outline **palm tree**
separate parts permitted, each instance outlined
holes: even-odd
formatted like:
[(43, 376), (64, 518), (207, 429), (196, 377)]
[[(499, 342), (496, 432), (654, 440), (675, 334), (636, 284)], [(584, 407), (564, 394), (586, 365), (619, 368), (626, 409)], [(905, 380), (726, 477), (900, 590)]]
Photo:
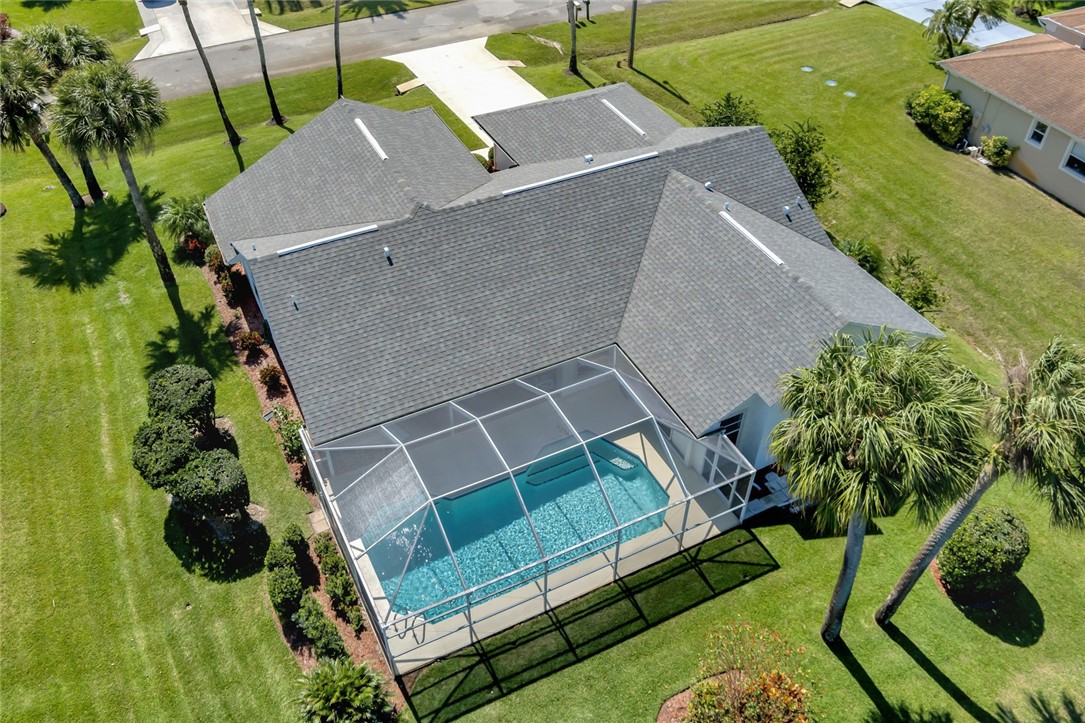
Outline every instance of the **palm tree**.
[[(27, 28), (15, 42), (16, 46), (38, 57), (48, 72), (50, 86), (54, 83), (69, 69), (93, 62), (105, 62), (114, 58), (105, 39), (91, 33), (84, 27), (76, 25), (66, 25), (61, 28), (47, 22)], [(76, 155), (88, 189), (88, 193), (93, 201), (100, 201), (105, 195), (101, 188), (87, 154), (79, 151)]]
[(940, 57), (947, 58), (956, 55), (961, 40), (965, 33), (963, 29), (967, 23), (970, 13), (965, 4), (966, 0), (948, 0), (940, 7), (928, 11), (931, 15), (925, 22), (924, 37), (934, 41)]
[(167, 256), (158, 238), (135, 177), (128, 153), (139, 145), (149, 147), (156, 131), (165, 125), (168, 115), (157, 88), (151, 80), (138, 78), (128, 66), (113, 62), (89, 65), (72, 70), (62, 78), (56, 89), (57, 99), (54, 111), (56, 132), (65, 145), (76, 151), (115, 152), (126, 181), (132, 201), (142, 224), (163, 283), (173, 287), (176, 282)]
[(229, 119), (222, 101), (218, 87), (209, 63), (192, 21), (188, 5), (188, 0), (178, 0), (183, 12), (185, 20), (199, 56), (205, 69), (220, 115), (227, 133), (230, 145), (236, 147), (244, 141), (237, 133)]
[(571, 40), (569, 66), (569, 73), (578, 74), (577, 55), (577, 25), (576, 21), (577, 11), (574, 0), (567, 0), (567, 13), (571, 36)]
[(1057, 336), (1032, 366), (1023, 357), (1013, 366), (1003, 365), (1005, 386), (993, 401), (989, 421), (995, 442), (974, 484), (951, 508), (936, 526), (875, 616), (880, 625), (887, 624), (923, 573), (928, 568), (944, 545), (975, 507), (982, 496), (1003, 474), (1009, 472), (1030, 485), (1049, 504), (1052, 523), (1060, 528), (1085, 528), (1085, 350)]
[(786, 470), (793, 495), (815, 506), (815, 521), (822, 529), (848, 528), (843, 562), (821, 630), (826, 643), (837, 639), (862, 553), (866, 527), (871, 520), (909, 502), (921, 519), (930, 519), (941, 504), (961, 494), (973, 478), (980, 449), (978, 438), (982, 408), (979, 383), (949, 360), (944, 344), (928, 339), (913, 345), (904, 333), (881, 331), (876, 337), (866, 334), (861, 344), (848, 335), (839, 335), (819, 352), (812, 367), (799, 369), (781, 379), (782, 403), (791, 416), (778, 424), (772, 433), (771, 450)]
[(963, 43), (977, 21), (980, 20), (987, 29), (991, 29), (998, 25), (1008, 10), (1007, 0), (964, 0), (964, 5), (968, 14), (962, 33), (959, 38), (959, 42)]
[(334, 5), (334, 48), (337, 83), (337, 98), (343, 98), (343, 88), (340, 47), (340, 0), (335, 0)]
[(51, 150), (45, 138), (47, 130), (41, 99), (46, 91), (48, 80), (48, 71), (37, 58), (4, 45), (0, 51), (0, 145), (15, 151), (23, 151), (28, 141), (37, 147), (67, 193), (74, 209), (81, 209), (85, 207), (84, 201), (72, 181)]
[(248, 9), (255, 36), (264, 84), (269, 101), (272, 116), (272, 120), (276, 125), (281, 126), (286, 122), (281, 114), (277, 105), (268, 73), (266, 64), (265, 53), (254, 4), (254, 0), (248, 0)]
[(638, 0), (632, 0), (631, 14), (630, 33), (628, 59), (628, 66), (633, 69), (634, 66), (634, 57), (636, 30), (637, 10)]
[(325, 660), (317, 667), (298, 681), (300, 691), (297, 701), (303, 721), (390, 721), (394, 712), (386, 694), (381, 676), (364, 663), (356, 664), (347, 659)]

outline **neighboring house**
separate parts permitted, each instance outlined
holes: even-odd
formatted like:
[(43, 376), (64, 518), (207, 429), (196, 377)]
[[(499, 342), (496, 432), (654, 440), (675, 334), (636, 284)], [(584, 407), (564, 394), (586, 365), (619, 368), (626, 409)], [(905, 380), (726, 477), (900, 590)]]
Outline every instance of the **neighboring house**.
[[(429, 110), (401, 113), (341, 99), (207, 201), (208, 216), (225, 258), (243, 264), (305, 418), (303, 437), (315, 486), (394, 671), (404, 673), (733, 527), (743, 520), (755, 472), (773, 463), (766, 440), (782, 414), (776, 380), (813, 359), (820, 344), (838, 332), (875, 332), (883, 325), (926, 337), (939, 331), (833, 247), (763, 128), (683, 128), (624, 84), (479, 118), (514, 168), (489, 175)], [(561, 115), (576, 118), (563, 151)]]
[(979, 52), (942, 61), (941, 65), (947, 72), (946, 89), (959, 92), (963, 101), (973, 108), (974, 117), (969, 139), (977, 144), (982, 136), (1005, 135), (1018, 149), (1009, 167), (1079, 212), (1085, 213), (1085, 7), (1041, 17), (1045, 33), (992, 46)]

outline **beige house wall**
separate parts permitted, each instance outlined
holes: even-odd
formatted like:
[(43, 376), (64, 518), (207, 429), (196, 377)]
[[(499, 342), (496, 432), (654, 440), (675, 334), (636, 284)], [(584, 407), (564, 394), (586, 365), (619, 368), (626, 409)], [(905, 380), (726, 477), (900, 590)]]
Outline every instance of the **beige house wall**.
[(966, 79), (950, 74), (947, 78), (945, 89), (959, 92), (962, 101), (971, 106), (974, 115), (969, 137), (971, 143), (978, 145), (982, 136), (1001, 135), (1007, 137), (1011, 145), (1019, 147), (1010, 164), (1011, 169), (1085, 215), (1085, 178), (1062, 168), (1071, 142), (1083, 143), (1082, 139), (1076, 139), (1051, 125), (1040, 148), (1027, 140), (1035, 116), (975, 85)]

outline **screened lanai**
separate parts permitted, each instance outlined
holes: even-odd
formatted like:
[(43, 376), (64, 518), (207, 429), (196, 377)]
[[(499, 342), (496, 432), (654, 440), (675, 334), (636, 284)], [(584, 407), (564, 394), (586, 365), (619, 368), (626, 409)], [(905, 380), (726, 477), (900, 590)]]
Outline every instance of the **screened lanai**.
[(319, 446), (306, 445), (311, 468), (332, 527), (348, 557), (374, 625), (396, 672), (402, 674), (735, 526), (740, 521), (754, 470), (725, 436), (696, 439), (618, 347), (611, 346)]

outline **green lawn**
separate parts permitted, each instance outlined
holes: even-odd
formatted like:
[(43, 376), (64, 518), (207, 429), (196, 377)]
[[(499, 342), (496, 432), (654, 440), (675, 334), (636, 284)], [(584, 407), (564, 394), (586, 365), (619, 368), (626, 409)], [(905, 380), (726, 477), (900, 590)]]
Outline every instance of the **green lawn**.
[(138, 36), (143, 24), (135, 2), (119, 0), (9, 0), (0, 7), (0, 11), (8, 14), (11, 25), (18, 30), (42, 22), (82, 25), (111, 42), (113, 51), (119, 60), (130, 61), (146, 43), (146, 38)]
[[(334, 22), (334, 0), (257, 0), (256, 5), (262, 12), (262, 20), (276, 26), (292, 30), (330, 24)], [(341, 22), (372, 17), (445, 4), (456, 0), (342, 0), (340, 10)]]
[[(1028, 18), (1019, 18), (1012, 11), (1012, 4), (1011, 7), (1003, 17), (1009, 22), (1037, 33), (1043, 32), (1043, 27), (1038, 21), (1034, 21)], [(1041, 13), (1045, 15), (1054, 13), (1069, 9), (1085, 6), (1085, 0), (1055, 0), (1050, 9), (1046, 9)]]
[[(161, 492), (149, 489), (130, 466), (130, 439), (145, 416), (146, 375), (181, 359), (206, 365), (216, 376), (219, 413), (232, 419), (240, 454), (249, 478), (253, 501), (270, 512), (265, 531), (275, 536), (288, 522), (303, 522), (310, 503), (292, 481), (250, 383), (227, 344), (206, 283), (198, 269), (175, 262), (180, 292), (175, 306), (162, 287), (117, 166), (97, 164), (100, 181), (114, 197), (86, 212), (74, 214), (36, 148), (19, 155), (4, 150), (0, 167), (6, 215), (0, 223), (4, 252), (0, 261), (3, 362), (0, 372), (3, 451), (0, 461), (0, 614), (3, 642), (0, 670), (3, 720), (66, 719), (167, 719), (264, 720), (292, 718), (288, 703), (298, 669), (275, 627), (260, 568), (266, 536), (253, 536), (256, 564), (202, 575), (188, 570), (199, 566)], [(246, 141), (235, 154), (227, 144), (211, 96), (198, 96), (169, 103), (173, 123), (160, 134), (155, 153), (133, 159), (151, 206), (159, 206), (165, 196), (212, 192), (285, 138), (290, 131), (264, 125), (267, 104), (260, 85), (224, 91), (225, 102)], [(424, 92), (389, 98), (393, 85), (411, 76), (402, 66), (386, 61), (369, 61), (345, 67), (347, 96), (397, 107), (415, 107), (435, 100)], [(334, 72), (318, 71), (275, 81), (281, 107), (295, 129), (334, 99)], [(83, 185), (74, 162), (57, 151), (78, 185)]]

